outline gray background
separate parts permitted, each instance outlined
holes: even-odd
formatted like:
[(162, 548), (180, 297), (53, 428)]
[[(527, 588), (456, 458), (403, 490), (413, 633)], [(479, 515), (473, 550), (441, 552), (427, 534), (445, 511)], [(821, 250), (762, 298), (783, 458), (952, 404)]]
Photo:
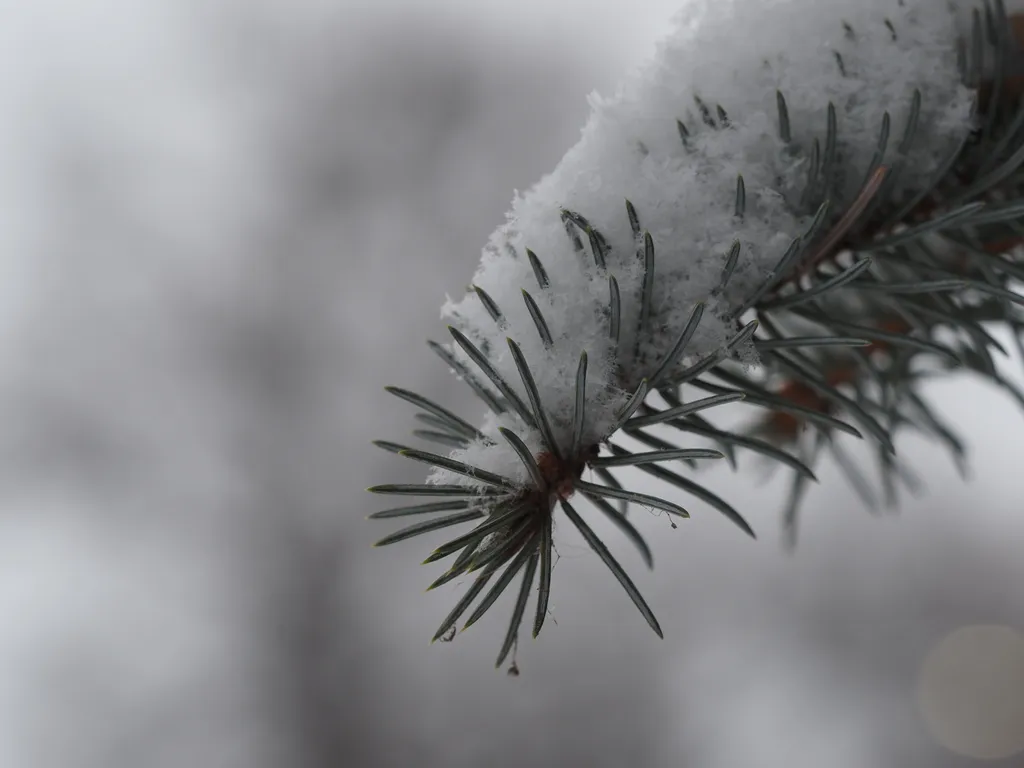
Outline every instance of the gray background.
[[(870, 517), (830, 466), (806, 500), (800, 548), (789, 557), (776, 544), (782, 485), (748, 457), (743, 475), (711, 470), (705, 481), (747, 513), (762, 537), (756, 545), (696, 501), (693, 519), (673, 530), (662, 516), (636, 515), (658, 561), (653, 574), (615, 536), (613, 545), (660, 617), (667, 639), (654, 637), (614, 581), (579, 540), (561, 532), (551, 620), (539, 640), (522, 643), (518, 680), (492, 669), (508, 603), (450, 645), (426, 642), (458, 591), (421, 592), (437, 571), (419, 565), (426, 542), (370, 549), (389, 526), (364, 520), (380, 503), (362, 491), (370, 483), (418, 481), (420, 469), (368, 446), (372, 438), (402, 439), (412, 411), (382, 393), (383, 384), (408, 386), (454, 407), (475, 408), (422, 342), (443, 336), (437, 307), (469, 281), (486, 236), (499, 224), (512, 196), (550, 170), (579, 134), (591, 89), (609, 90), (619, 72), (645, 58), (675, 4), (662, 0), (634, 8), (611, 2), (424, 3), (40, 1), (5, 5), (0, 35), (0, 425), (0, 766), (7, 768), (442, 766), (969, 766), (934, 743), (918, 717), (913, 693), (922, 658), (945, 633), (966, 623), (1024, 625), (1020, 457), (1024, 417), (1003, 395), (961, 377), (935, 385), (929, 394), (971, 442), (974, 477), (965, 485), (939, 447), (909, 436), (900, 445), (928, 486), (896, 516)], [(1021, 380), (1019, 359), (1006, 368)]]

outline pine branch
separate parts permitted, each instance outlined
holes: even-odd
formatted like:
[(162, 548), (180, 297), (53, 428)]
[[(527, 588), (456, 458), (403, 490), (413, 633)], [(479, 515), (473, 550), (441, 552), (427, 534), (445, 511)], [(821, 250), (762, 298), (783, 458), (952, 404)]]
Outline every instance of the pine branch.
[[(438, 547), (426, 562), (455, 558), (432, 588), (474, 571), (480, 573), (434, 638), (446, 634), (491, 580), (495, 581), (466, 624), (478, 621), (519, 574), (523, 575), (498, 664), (513, 650), (535, 580), (539, 584), (533, 635), (543, 626), (550, 597), (556, 513), (573, 522), (659, 636), (661, 628), (640, 592), (570, 499), (579, 491), (653, 563), (639, 529), (625, 518), (628, 504), (690, 516), (679, 500), (640, 493), (614, 471), (635, 468), (712, 507), (752, 536), (741, 513), (692, 477), (699, 459), (725, 457), (735, 466), (737, 448), (756, 451), (794, 472), (783, 523), (791, 541), (816, 462), (830, 454), (867, 504), (894, 499), (898, 482), (912, 483), (912, 475), (895, 457), (898, 430), (912, 428), (937, 438), (963, 467), (966, 446), (920, 394), (926, 374), (966, 369), (1024, 399), (997, 371), (992, 356), (1006, 353), (990, 331), (1001, 326), (1021, 344), (1024, 223), (1024, 79), (1007, 67), (1024, 52), (1021, 17), (1009, 18), (1000, 0), (980, 2), (990, 34), (980, 34), (940, 0), (795, 0), (781, 5), (741, 0), (710, 5), (692, 27), (680, 27), (650, 69), (596, 108), (579, 144), (544, 182), (516, 200), (508, 223), (495, 232), (467, 297), (445, 306), (455, 344), (430, 346), (490, 409), (479, 427), (407, 389), (391, 388), (431, 428), (413, 434), (450, 450), (446, 456), (382, 440), (378, 447), (434, 466), (426, 485), (376, 486), (374, 492), (440, 497), (444, 500), (376, 511), (374, 518), (429, 516), (377, 542), (386, 545), (477, 519), (476, 527)], [(879, 455), (880, 489), (848, 458), (841, 440), (870, 440)], [(712, 440), (723, 452), (673, 443), (643, 431), (654, 425)], [(717, 414), (728, 404), (763, 414), (740, 430), (716, 426)], [(779, 56), (752, 60), (747, 41), (779, 29)], [(688, 90), (680, 87), (697, 63), (718, 60), (723, 74)], [(652, 449), (635, 452), (609, 440), (620, 432)], [(818, 43), (840, 24), (846, 33), (831, 52)], [(747, 70), (749, 86), (735, 84), (733, 70)], [(701, 400), (684, 399), (691, 388), (707, 393)], [(675, 108), (676, 119), (652, 120)], [(583, 481), (588, 468), (603, 482)]]

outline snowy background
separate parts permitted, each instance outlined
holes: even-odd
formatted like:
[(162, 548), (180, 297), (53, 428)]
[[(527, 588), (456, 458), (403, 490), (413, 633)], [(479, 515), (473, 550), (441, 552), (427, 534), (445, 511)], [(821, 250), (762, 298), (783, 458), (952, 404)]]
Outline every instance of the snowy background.
[[(423, 342), (442, 335), (437, 308), (468, 283), (485, 241), (512, 198), (550, 169), (579, 135), (591, 89), (609, 90), (620, 72), (647, 56), (676, 2), (456, 2), (35, 0), (0, 4), (0, 424), (0, 768), (260, 768), (626, 765), (775, 768), (956, 767), (979, 764), (940, 745), (978, 756), (1024, 748), (1024, 662), (989, 665), (1004, 692), (988, 704), (1006, 720), (978, 742), (935, 723), (937, 684), (922, 684), (922, 664), (947, 634), (967, 624), (1024, 627), (1024, 485), (1020, 477), (1024, 416), (1005, 396), (966, 379), (946, 381), (930, 394), (970, 441), (973, 476), (965, 485), (938, 446), (908, 438), (899, 445), (928, 486), (896, 516), (871, 517), (828, 466), (805, 504), (800, 548), (790, 557), (777, 546), (781, 483), (763, 483), (756, 461), (742, 477), (711, 471), (706, 482), (748, 514), (762, 538), (754, 544), (695, 501), (694, 518), (673, 531), (663, 517), (638, 518), (656, 554), (653, 574), (616, 538), (613, 545), (649, 599), (667, 634), (658, 642), (603, 566), (572, 536), (561, 541), (550, 620), (541, 639), (522, 644), (518, 680), (491, 668), (508, 613), (505, 603), (454, 643), (429, 646), (428, 639), (455, 598), (455, 589), (421, 592), (436, 572), (420, 565), (423, 543), (369, 548), (390, 527), (363, 519), (380, 504), (362, 490), (371, 483), (418, 481), (418, 466), (369, 447), (372, 438), (402, 439), (412, 413), (382, 392), (385, 383), (409, 387), (457, 408), (469, 402)], [(1016, 359), (1006, 367), (1019, 382), (1024, 365)], [(1020, 754), (987, 764), (1019, 765)]]

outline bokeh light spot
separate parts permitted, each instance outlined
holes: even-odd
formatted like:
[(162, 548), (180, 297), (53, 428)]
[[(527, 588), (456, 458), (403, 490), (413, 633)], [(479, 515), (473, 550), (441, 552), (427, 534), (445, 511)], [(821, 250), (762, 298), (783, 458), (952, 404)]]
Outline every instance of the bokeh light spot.
[(1024, 750), (1024, 634), (1009, 627), (997, 625), (973, 625), (959, 628), (944, 637), (927, 655), (921, 667), (918, 686), (918, 704), (926, 726), (936, 741), (954, 753), (977, 759), (1004, 759)]

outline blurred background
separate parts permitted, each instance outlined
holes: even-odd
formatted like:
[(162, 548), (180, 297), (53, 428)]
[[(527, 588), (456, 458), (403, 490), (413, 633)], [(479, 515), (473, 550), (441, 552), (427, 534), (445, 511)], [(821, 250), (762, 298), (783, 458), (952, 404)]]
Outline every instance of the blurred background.
[[(609, 539), (660, 617), (667, 639), (659, 641), (584, 543), (561, 530), (551, 617), (540, 639), (520, 645), (518, 679), (492, 667), (509, 612), (507, 600), (450, 645), (427, 642), (459, 593), (457, 586), (422, 594), (439, 570), (421, 566), (426, 541), (370, 549), (391, 527), (364, 518), (383, 505), (363, 491), (368, 484), (419, 481), (418, 466), (370, 447), (371, 438), (404, 439), (412, 412), (382, 392), (385, 383), (412, 388), (455, 408), (475, 408), (423, 342), (443, 338), (438, 307), (468, 284), (487, 236), (503, 219), (514, 189), (528, 189), (577, 140), (591, 90), (610, 91), (620, 73), (647, 57), (680, 0), (544, 2), (349, 0), (37, 0), (0, 4), (0, 452), (0, 768), (301, 768), (401, 766), (663, 766), (812, 768), (1019, 766), (1024, 760), (1024, 557), (1023, 413), (1003, 395), (965, 377), (937, 383), (929, 395), (969, 442), (972, 474), (964, 483), (940, 447), (907, 435), (899, 446), (926, 486), (895, 515), (870, 516), (830, 465), (805, 501), (799, 548), (790, 556), (779, 545), (779, 511), (787, 486), (748, 458), (744, 474), (708, 471), (706, 482), (747, 514), (761, 536), (755, 544), (695, 500), (693, 519), (673, 530), (665, 518), (634, 512), (658, 562), (651, 574), (618, 536)], [(1007, 376), (1022, 380), (1022, 360), (1006, 360)]]

